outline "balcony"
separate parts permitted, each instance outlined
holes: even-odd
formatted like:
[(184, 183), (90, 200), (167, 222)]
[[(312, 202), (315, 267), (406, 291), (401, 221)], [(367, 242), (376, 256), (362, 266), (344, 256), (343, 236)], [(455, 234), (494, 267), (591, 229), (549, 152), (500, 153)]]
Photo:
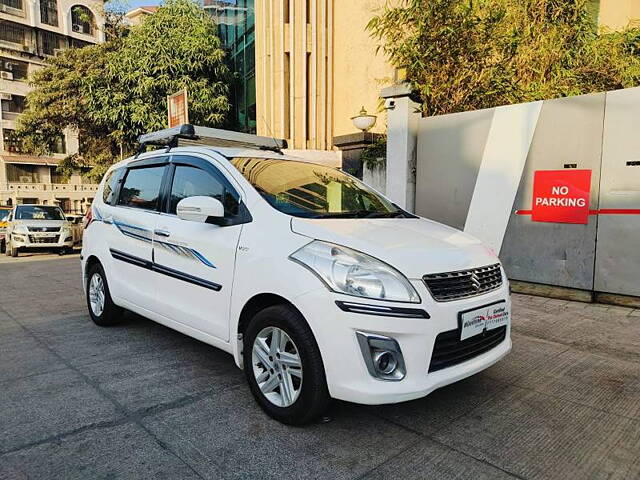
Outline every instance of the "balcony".
[(95, 193), (98, 188), (98, 184), (65, 184), (18, 182), (9, 182), (2, 184), (2, 190), (8, 192), (31, 192), (36, 193), (43, 192), (64, 193), (71, 193), (75, 192), (82, 193)]

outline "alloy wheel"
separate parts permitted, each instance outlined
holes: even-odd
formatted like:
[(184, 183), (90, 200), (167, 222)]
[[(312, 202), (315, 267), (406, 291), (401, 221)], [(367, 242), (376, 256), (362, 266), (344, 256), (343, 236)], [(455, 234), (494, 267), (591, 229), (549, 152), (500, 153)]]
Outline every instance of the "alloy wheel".
[(92, 312), (96, 317), (100, 317), (104, 311), (105, 301), (105, 291), (104, 282), (100, 274), (96, 272), (91, 278), (89, 285), (89, 301)]
[(260, 331), (253, 342), (252, 355), (252, 363), (253, 373), (258, 386), (265, 397), (273, 404), (280, 407), (288, 407), (294, 404), (301, 392), (303, 375), (302, 364), (299, 352), (294, 342), (284, 330), (276, 327), (267, 327)]

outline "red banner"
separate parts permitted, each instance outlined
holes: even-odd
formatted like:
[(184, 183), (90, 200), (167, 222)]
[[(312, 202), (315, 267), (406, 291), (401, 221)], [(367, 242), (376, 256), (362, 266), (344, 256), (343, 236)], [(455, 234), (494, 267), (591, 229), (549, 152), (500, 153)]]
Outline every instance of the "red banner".
[(532, 212), (532, 221), (541, 222), (588, 224), (589, 206), (591, 182), (591, 170), (548, 170), (546, 171), (535, 171), (534, 178)]

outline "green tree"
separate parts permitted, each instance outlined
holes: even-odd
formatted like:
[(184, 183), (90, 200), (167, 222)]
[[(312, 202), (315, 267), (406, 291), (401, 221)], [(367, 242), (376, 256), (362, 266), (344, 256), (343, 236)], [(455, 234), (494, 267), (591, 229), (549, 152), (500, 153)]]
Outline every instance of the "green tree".
[(130, 153), (135, 147), (135, 140), (142, 133), (167, 127), (166, 96), (183, 88), (189, 91), (189, 113), (192, 123), (210, 126), (222, 126), (230, 109), (228, 97), (231, 75), (224, 62), (225, 53), (217, 34), (217, 27), (209, 15), (193, 0), (167, 0), (154, 15), (149, 16), (141, 25), (120, 31), (104, 44), (69, 50), (49, 60), (47, 66), (34, 74), (32, 81), (35, 88), (27, 97), (27, 108), (18, 129), (26, 148), (35, 153), (44, 154), (50, 152), (50, 141), (67, 127), (77, 128), (80, 138), (80, 152), (65, 161), (64, 168), (70, 168), (82, 163), (94, 166), (93, 175), (98, 176), (123, 153)]
[(370, 21), (368, 28), (394, 66), (406, 70), (407, 77), (421, 97), (424, 115), (434, 115), (634, 86), (640, 84), (640, 30), (632, 27), (622, 32), (599, 32), (585, 0), (402, 0), (399, 5), (385, 7)]

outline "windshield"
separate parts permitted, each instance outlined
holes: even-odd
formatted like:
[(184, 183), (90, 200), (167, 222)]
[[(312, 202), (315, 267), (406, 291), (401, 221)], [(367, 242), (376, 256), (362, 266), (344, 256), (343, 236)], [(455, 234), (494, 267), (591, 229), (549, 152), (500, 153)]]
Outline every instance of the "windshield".
[(336, 169), (320, 165), (296, 161), (258, 158), (235, 158), (231, 162), (268, 202), (279, 211), (293, 216), (311, 218), (377, 218), (410, 216), (358, 180)]
[(20, 206), (16, 207), (15, 220), (65, 220), (64, 214), (59, 207), (49, 206)]

